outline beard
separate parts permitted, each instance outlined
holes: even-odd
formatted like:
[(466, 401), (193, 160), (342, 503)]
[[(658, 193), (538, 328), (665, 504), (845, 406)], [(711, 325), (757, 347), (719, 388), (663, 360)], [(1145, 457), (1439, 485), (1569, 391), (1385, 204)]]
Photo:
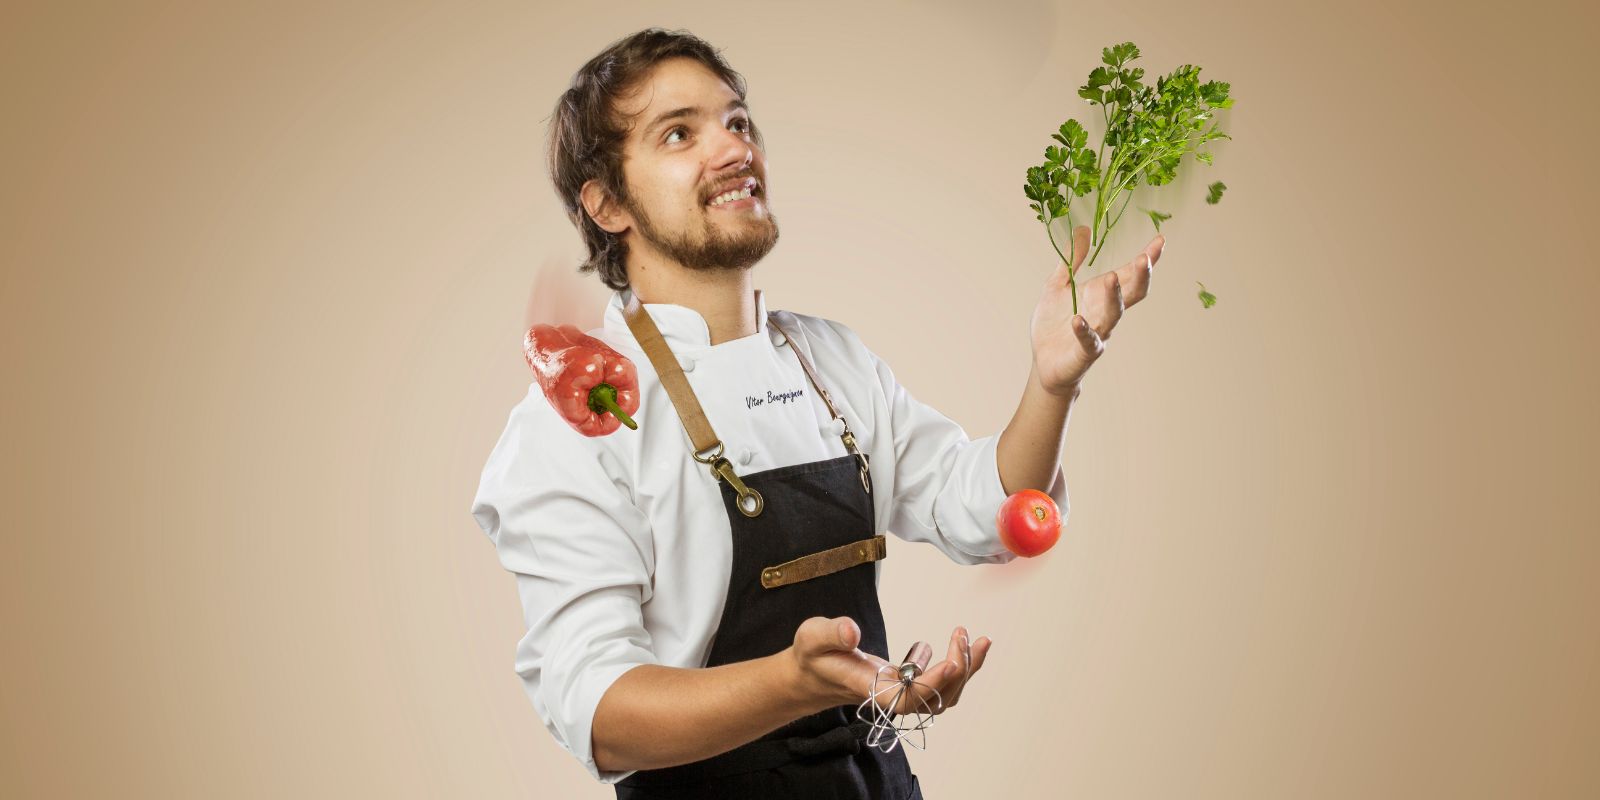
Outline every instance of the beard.
[(719, 212), (703, 206), (697, 219), (699, 231), (693, 231), (694, 223), (677, 232), (665, 231), (655, 225), (644, 208), (629, 198), (622, 203), (637, 222), (639, 236), (664, 255), (691, 270), (708, 272), (744, 270), (753, 266), (773, 249), (779, 238), (778, 224), (763, 195), (760, 199), (764, 213), (760, 218), (736, 219), (726, 226), (713, 223), (710, 215), (720, 213), (741, 214), (745, 212)]

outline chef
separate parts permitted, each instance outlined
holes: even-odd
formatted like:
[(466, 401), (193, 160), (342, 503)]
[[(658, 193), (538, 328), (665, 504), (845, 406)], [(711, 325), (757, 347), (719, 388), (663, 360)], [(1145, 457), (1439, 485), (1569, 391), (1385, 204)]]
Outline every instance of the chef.
[[(1162, 238), (1118, 270), (1080, 283), (1081, 314), (1074, 314), (1065, 263), (1048, 280), (1032, 321), (1033, 368), (1014, 417), (1002, 433), (972, 440), (956, 422), (913, 398), (882, 359), (842, 322), (770, 307), (751, 270), (777, 243), (764, 148), (746, 101), (744, 82), (709, 44), (687, 33), (649, 29), (615, 42), (578, 71), (552, 118), (549, 170), (591, 253), (585, 266), (614, 290), (601, 327), (588, 332), (634, 362), (639, 376), (637, 429), (585, 437), (556, 412), (536, 382), (514, 408), (485, 465), (471, 511), (519, 588), (527, 630), (516, 647), (515, 665), (536, 711), (556, 741), (621, 798), (921, 798), (903, 748), (869, 747), (857, 710), (894, 653), (875, 589), (891, 540), (927, 543), (961, 565), (1012, 561), (996, 531), (995, 512), (1008, 495), (1027, 487), (1047, 491), (1067, 517), (1068, 497), (1060, 461), (1066, 423), (1085, 374), (1126, 307), (1144, 297)], [(991, 642), (957, 627), (940, 662), (918, 656), (921, 687), (891, 711), (948, 710), (986, 658)], [(1075, 270), (1088, 250), (1088, 228), (1073, 231)]]

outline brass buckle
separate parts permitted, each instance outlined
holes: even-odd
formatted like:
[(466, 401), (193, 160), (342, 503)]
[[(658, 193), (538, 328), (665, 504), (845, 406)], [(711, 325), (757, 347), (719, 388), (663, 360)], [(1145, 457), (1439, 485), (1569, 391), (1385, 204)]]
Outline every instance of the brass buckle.
[[(743, 514), (748, 517), (756, 517), (761, 513), (764, 507), (764, 501), (759, 492), (747, 486), (734, 472), (730, 461), (724, 457), (718, 457), (712, 465), (713, 472), (723, 479), (727, 481), (738, 494), (736, 505)], [(746, 505), (746, 501), (751, 501), (750, 506)]]
[(859, 468), (860, 478), (865, 491), (870, 495), (872, 491), (871, 480), (869, 470), (869, 457), (859, 451), (854, 437), (846, 422), (842, 416), (838, 418), (844, 423), (844, 432), (840, 435), (849, 452), (859, 460), (860, 464)]
[(736, 492), (738, 496), (735, 504), (743, 515), (754, 518), (764, 510), (764, 500), (758, 491), (747, 486), (735, 473), (731, 463), (723, 454), (724, 446), (719, 440), (715, 446), (707, 450), (708, 455), (703, 456), (700, 452), (692, 452), (692, 457), (699, 462), (709, 464), (714, 477), (720, 480), (725, 480)]
[(699, 452), (693, 452), (692, 457), (696, 460), (702, 463), (710, 464), (717, 458), (722, 456), (724, 448), (723, 444), (719, 440), (712, 448), (708, 448), (709, 455), (703, 458)]

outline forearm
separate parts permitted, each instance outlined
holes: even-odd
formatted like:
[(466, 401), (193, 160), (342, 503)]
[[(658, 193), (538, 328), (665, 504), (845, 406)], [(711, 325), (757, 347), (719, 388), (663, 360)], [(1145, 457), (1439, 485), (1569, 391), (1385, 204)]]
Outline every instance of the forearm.
[(1046, 493), (1060, 464), (1065, 435), (1072, 408), (1079, 394), (1079, 388), (1066, 397), (1048, 393), (1039, 381), (1035, 370), (1031, 367), (1027, 384), (1014, 416), (1001, 435), (997, 447), (997, 463), (1003, 488), (1007, 495), (1030, 487)]
[(605, 771), (661, 768), (706, 759), (754, 740), (791, 721), (834, 705), (831, 699), (806, 695), (788, 650), (770, 656), (708, 668), (687, 669), (648, 664), (632, 668), (615, 681), (600, 700), (591, 729), (597, 767)]

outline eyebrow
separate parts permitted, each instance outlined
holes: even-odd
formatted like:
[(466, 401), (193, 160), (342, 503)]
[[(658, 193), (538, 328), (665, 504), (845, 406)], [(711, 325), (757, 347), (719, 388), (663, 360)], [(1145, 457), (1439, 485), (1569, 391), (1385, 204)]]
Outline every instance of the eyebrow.
[[(640, 139), (648, 139), (654, 130), (664, 123), (672, 120), (697, 116), (702, 112), (699, 106), (674, 109), (660, 114), (644, 129)], [(735, 98), (727, 105), (726, 110), (731, 111), (737, 109), (745, 110), (748, 114), (748, 106), (743, 100)]]

